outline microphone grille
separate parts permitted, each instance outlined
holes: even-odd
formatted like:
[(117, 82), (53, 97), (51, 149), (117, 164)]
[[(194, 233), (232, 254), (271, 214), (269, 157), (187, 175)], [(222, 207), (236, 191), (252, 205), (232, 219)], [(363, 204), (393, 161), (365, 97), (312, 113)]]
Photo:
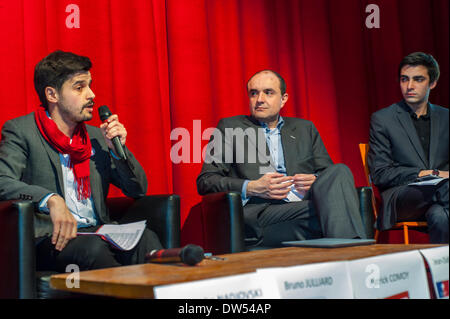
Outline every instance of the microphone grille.
[(108, 107), (105, 105), (99, 107), (98, 111), (100, 119), (103, 121), (110, 117), (112, 114)]
[(190, 244), (181, 249), (180, 256), (182, 262), (188, 265), (194, 265), (198, 263), (204, 259), (204, 251), (202, 247), (196, 245)]

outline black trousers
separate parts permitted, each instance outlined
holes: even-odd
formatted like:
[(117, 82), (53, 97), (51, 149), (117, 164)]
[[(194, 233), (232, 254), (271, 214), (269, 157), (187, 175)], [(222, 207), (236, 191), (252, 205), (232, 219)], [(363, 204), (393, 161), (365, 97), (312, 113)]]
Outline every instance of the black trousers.
[(349, 168), (343, 164), (335, 164), (322, 171), (303, 200), (299, 202), (288, 202), (277, 200), (268, 200), (260, 198), (251, 198), (244, 208), (244, 218), (246, 226), (246, 237), (254, 237), (254, 246), (280, 247), (282, 241), (303, 240), (323, 237), (336, 238), (367, 238), (360, 213), (358, 196), (355, 188), (353, 176)]
[[(65, 272), (68, 265), (77, 265), (81, 271), (88, 270), (115, 267), (125, 265), (140, 264), (145, 262), (145, 254), (151, 250), (163, 248), (156, 234), (149, 229), (145, 229), (144, 233), (136, 247), (129, 251), (124, 251), (114, 248), (109, 244), (98, 236), (90, 235), (80, 235), (69, 241), (62, 251), (57, 251), (51, 241), (51, 237), (47, 237), (40, 242), (36, 247), (37, 270), (52, 270), (60, 272)], [(95, 232), (100, 226), (81, 228), (81, 232)]]
[(448, 180), (435, 186), (407, 186), (401, 189), (397, 196), (395, 204), (397, 217), (397, 221), (417, 221), (426, 220), (428, 225), (428, 230), (430, 237), (430, 243), (449, 243), (449, 184)]

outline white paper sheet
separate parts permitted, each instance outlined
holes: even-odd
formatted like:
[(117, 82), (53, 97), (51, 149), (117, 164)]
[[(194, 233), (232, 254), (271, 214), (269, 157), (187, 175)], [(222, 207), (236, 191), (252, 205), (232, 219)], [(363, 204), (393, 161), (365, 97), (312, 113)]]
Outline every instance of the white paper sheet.
[(103, 225), (94, 233), (90, 233), (78, 232), (78, 235), (94, 235), (101, 236), (111, 244), (115, 247), (122, 250), (130, 250), (134, 248), (137, 244), (142, 236), (143, 233), (146, 226), (146, 220), (127, 224), (116, 225), (114, 224), (107, 224)]

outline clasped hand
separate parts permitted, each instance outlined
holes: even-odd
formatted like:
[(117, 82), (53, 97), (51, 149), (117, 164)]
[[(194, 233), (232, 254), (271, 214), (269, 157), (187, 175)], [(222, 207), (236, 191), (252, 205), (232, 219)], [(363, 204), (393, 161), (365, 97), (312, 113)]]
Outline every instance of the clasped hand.
[(293, 186), (297, 192), (304, 196), (309, 190), (316, 179), (316, 176), (312, 174), (297, 174), (293, 176), (286, 176), (280, 173), (267, 173), (257, 180), (250, 181), (247, 186), (247, 196), (256, 196), (264, 198), (281, 200), (287, 197)]

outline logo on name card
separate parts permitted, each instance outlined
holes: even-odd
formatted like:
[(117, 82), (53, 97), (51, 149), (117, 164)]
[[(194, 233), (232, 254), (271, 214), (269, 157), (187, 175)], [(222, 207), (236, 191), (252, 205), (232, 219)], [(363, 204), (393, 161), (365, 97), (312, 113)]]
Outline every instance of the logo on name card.
[(437, 282), (436, 284), (439, 297), (440, 298), (444, 298), (449, 297), (449, 280), (444, 280), (446, 281)]
[(409, 292), (407, 291), (405, 291), (400, 293), (384, 298), (387, 299), (410, 299)]

